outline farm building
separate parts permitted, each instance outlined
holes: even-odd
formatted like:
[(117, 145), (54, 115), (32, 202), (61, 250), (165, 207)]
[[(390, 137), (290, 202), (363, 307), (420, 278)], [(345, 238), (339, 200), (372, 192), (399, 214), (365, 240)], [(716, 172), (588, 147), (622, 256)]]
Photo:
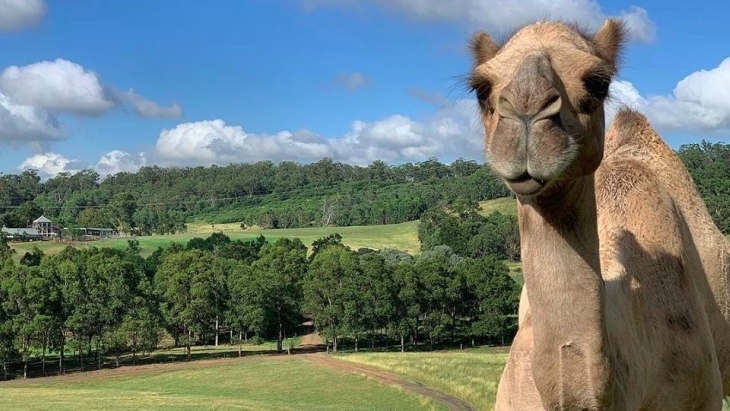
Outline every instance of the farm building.
[(42, 240), (44, 237), (36, 229), (30, 228), (8, 228), (4, 226), (0, 230), (6, 237), (6, 238), (12, 241), (31, 241)]
[(78, 241), (90, 241), (104, 239), (113, 237), (115, 234), (115, 230), (110, 228), (67, 228), (63, 230), (63, 237), (72, 239)]
[(56, 237), (60, 231), (59, 227), (52, 223), (52, 221), (44, 216), (41, 216), (32, 222), (31, 228), (36, 230), (44, 239), (48, 239), (52, 237)]

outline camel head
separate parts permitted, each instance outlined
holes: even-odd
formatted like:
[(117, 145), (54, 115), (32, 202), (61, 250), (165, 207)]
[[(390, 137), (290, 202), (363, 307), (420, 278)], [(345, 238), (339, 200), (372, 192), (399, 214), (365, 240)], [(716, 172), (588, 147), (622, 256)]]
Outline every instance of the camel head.
[(595, 172), (603, 158), (604, 133), (605, 124), (604, 105), (611, 80), (617, 71), (617, 65), (626, 32), (621, 21), (610, 19), (593, 35), (588, 35), (567, 24), (552, 22), (538, 22), (520, 29), (501, 46), (496, 44), (488, 34), (479, 31), (472, 39), (471, 48), (474, 64), (469, 80), (471, 89), (476, 93), (485, 132), (484, 138), (486, 161), (517, 196), (537, 196), (555, 183), (564, 182)]

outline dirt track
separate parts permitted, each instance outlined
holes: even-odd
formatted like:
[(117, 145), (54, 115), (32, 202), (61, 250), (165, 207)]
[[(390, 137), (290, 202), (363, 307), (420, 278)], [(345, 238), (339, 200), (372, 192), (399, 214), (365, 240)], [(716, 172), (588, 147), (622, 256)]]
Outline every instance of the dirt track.
[(388, 385), (397, 385), (410, 392), (430, 398), (445, 405), (451, 411), (458, 411), (462, 410), (475, 411), (477, 410), (466, 402), (460, 399), (424, 386), (420, 383), (409, 381), (397, 375), (393, 374), (371, 367), (347, 362), (343, 360), (338, 360), (322, 353), (315, 354), (304, 354), (307, 359), (322, 366), (337, 370), (341, 370), (363, 374), (367, 377)]
[[(303, 354), (306, 359), (319, 365), (332, 369), (362, 374), (369, 378), (388, 385), (394, 385), (399, 386), (409, 392), (414, 393), (429, 398), (446, 406), (449, 411), (458, 411), (462, 410), (473, 411), (477, 410), (464, 400), (463, 400), (427, 387), (420, 383), (407, 380), (400, 376), (368, 366), (348, 362), (334, 358), (324, 353), (318, 352), (319, 353)], [(322, 344), (322, 340), (316, 332), (302, 336), (301, 348), (313, 348)]]

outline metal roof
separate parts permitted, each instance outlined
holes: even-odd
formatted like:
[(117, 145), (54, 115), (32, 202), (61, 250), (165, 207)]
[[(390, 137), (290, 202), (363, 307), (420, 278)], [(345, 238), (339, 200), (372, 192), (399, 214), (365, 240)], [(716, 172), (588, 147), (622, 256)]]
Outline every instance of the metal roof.
[(40, 217), (33, 221), (33, 223), (51, 223), (51, 220), (50, 220), (44, 216), (40, 216)]
[(2, 227), (1, 231), (12, 235), (39, 235), (38, 231), (34, 229), (30, 228), (12, 228)]

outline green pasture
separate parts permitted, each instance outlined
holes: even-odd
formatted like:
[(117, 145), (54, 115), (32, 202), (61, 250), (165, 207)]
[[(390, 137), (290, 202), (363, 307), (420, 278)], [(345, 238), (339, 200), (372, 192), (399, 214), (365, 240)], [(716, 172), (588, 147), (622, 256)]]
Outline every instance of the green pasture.
[[(279, 238), (299, 238), (308, 246), (317, 239), (336, 233), (341, 234), (344, 243), (354, 249), (364, 247), (376, 249), (393, 248), (415, 254), (419, 253), (420, 245), (418, 239), (418, 221), (404, 223), (372, 226), (328, 227), (318, 227), (287, 229), (262, 229), (255, 227), (242, 230), (239, 223), (215, 224), (204, 222), (190, 222), (186, 233), (172, 235), (135, 237), (139, 242), (143, 256), (148, 256), (159, 247), (166, 247), (171, 241), (185, 242), (195, 237), (206, 237), (214, 232), (222, 232), (232, 239), (251, 240), (262, 234), (268, 239), (274, 241)], [(69, 245), (76, 247), (90, 247), (88, 246), (122, 248), (127, 247), (127, 239), (111, 239), (86, 242), (56, 242), (52, 241), (17, 243), (11, 245), (17, 252), (17, 259), (36, 246), (47, 254), (56, 254)], [(516, 214), (515, 200), (510, 197), (481, 202), (482, 213), (486, 215), (496, 211), (509, 214)]]
[(20, 380), (0, 384), (3, 410), (86, 410), (95, 409), (132, 410), (371, 410), (442, 410), (441, 406), (425, 398), (375, 382), (357, 374), (327, 369), (301, 358), (256, 357), (252, 358), (194, 362), (159, 366), (125, 367), (113, 370), (68, 375), (61, 377)]

